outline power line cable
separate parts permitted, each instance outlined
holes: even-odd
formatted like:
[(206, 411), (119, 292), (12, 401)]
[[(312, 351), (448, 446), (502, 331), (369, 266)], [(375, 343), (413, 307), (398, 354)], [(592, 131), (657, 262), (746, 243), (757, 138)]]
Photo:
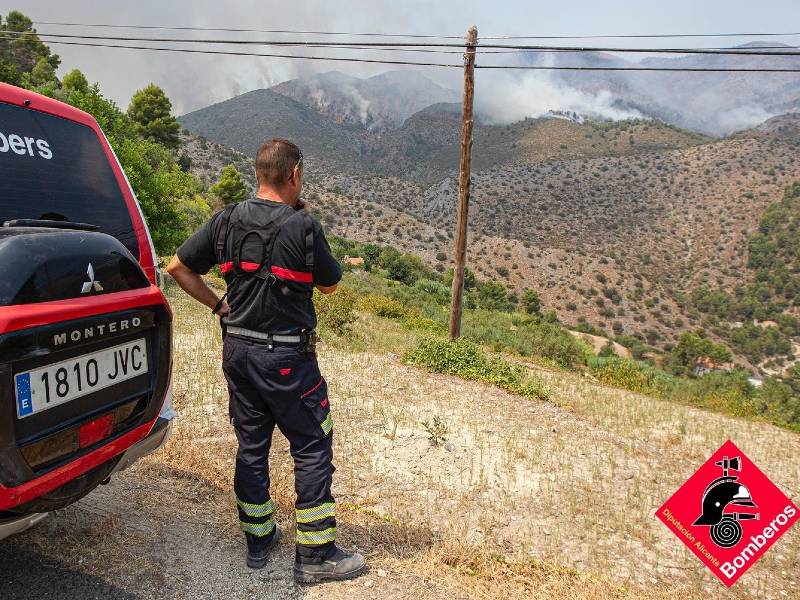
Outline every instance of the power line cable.
[(312, 60), (381, 64), (458, 68), (463, 68), (463, 64), (452, 64), (394, 60), (341, 57), (294, 55), (286, 54), (244, 52), (239, 51), (209, 50), (186, 48), (175, 48), (144, 46), (137, 46), (84, 42), (61, 41), (47, 42), (52, 44), (88, 47), (116, 48), (121, 49), (144, 50), (164, 52), (218, 55), (243, 56)]
[[(34, 21), (38, 25), (47, 25), (92, 28), (106, 28), (185, 31), (212, 31), (242, 33), (257, 33), (313, 35), (381, 37), (393, 37), (427, 39), (464, 39), (464, 35), (441, 35), (397, 33), (322, 31), (286, 30), (275, 30), (244, 28), (179, 26), (115, 24), (81, 23), (49, 21)], [(682, 38), (756, 37), (780, 37), (799, 36), (800, 32), (749, 32), (743, 33), (727, 32), (725, 33), (679, 33), (657, 34), (610, 34), (588, 35), (490, 35), (480, 36), (485, 40), (563, 39), (659, 39)]]
[[(5, 31), (4, 34), (20, 37), (44, 37), (62, 39), (105, 40), (124, 42), (194, 43), (213, 44), (281, 46), (314, 46), (327, 45), (333, 47), (347, 47), (355, 45), (369, 47), (420, 47), (443, 48), (465, 48), (465, 43), (391, 42), (364, 42), (354, 41), (342, 42), (319, 40), (257, 40), (237, 39), (156, 37), (122, 36), (77, 34), (63, 34), (44, 32), (27, 31), (23, 32)], [(517, 48), (514, 46), (507, 46), (509, 48)], [(498, 46), (502, 49), (506, 46)]]
[[(344, 44), (332, 44), (324, 42), (304, 42), (286, 41), (276, 42), (205, 40), (188, 39), (128, 38), (119, 38), (100, 36), (92, 36), (70, 35), (60, 36), (48, 33), (37, 33), (39, 39), (51, 43), (58, 43), (54, 38), (85, 39), (105, 39), (125, 41), (163, 41), (178, 42), (234, 44), (246, 43), (252, 45), (270, 45), (274, 44), (286, 47), (297, 47), (354, 50), (372, 50), (379, 51), (460, 55), (464, 53), (462, 45), (456, 45), (462, 50), (448, 50), (414, 47), (399, 47), (395, 44), (379, 45), (364, 45), (357, 42)], [(574, 49), (538, 47), (534, 49), (512, 49), (504, 50), (493, 47), (481, 47), (480, 55), (496, 54), (556, 53), (572, 51)], [(760, 50), (775, 49), (800, 50), (800, 46), (767, 46), (759, 47)], [(690, 50), (737, 50), (733, 47), (721, 47), (719, 48), (698, 48)], [(19, 36), (21, 32), (0, 32), (0, 39), (5, 35)], [(24, 35), (32, 35), (29, 31)]]
[(525, 36), (495, 35), (481, 36), (481, 39), (494, 40), (514, 40), (537, 39), (560, 39), (564, 40), (571, 39), (654, 39), (677, 38), (703, 38), (736, 37), (771, 37), (782, 36), (787, 37), (800, 35), (800, 32), (788, 32), (784, 33), (776, 32), (761, 32), (759, 33), (746, 33), (678, 34), (629, 34), (607, 35), (574, 35), (552, 36)]
[[(372, 46), (355, 43), (351, 44), (334, 44), (323, 42), (309, 42), (281, 41), (279, 42), (258, 42), (249, 45), (274, 45), (284, 47), (321, 48), (347, 50), (363, 50), (397, 52), (428, 53), (436, 54), (463, 55), (465, 50), (448, 50), (414, 47), (407, 48), (397, 47), (393, 44)], [(118, 41), (171, 42), (205, 43), (225, 45), (240, 45), (243, 41), (204, 40), (182, 39), (134, 38), (120, 38), (100, 36), (90, 36), (70, 35), (62, 36), (45, 33), (37, 33), (37, 39), (50, 44), (65, 43), (60, 41), (63, 38), (73, 39), (104, 40)], [(0, 31), (0, 39), (19, 39), (20, 32)], [(25, 32), (25, 36), (30, 36), (33, 32)], [(486, 53), (496, 53), (491, 50)], [(497, 53), (505, 53), (501, 51)]]
[[(183, 43), (225, 45), (252, 45), (302, 47), (357, 47), (365, 49), (382, 47), (415, 48), (419, 47), (432, 48), (463, 48), (464, 44), (447, 43), (393, 42), (346, 42), (262, 40), (220, 39), (205, 39), (117, 36), (42, 33), (30, 32), (3, 32), (13, 36), (38, 36), (53, 39), (109, 40), (123, 42), (138, 42)], [(739, 48), (723, 49), (701, 48), (645, 48), (599, 47), (546, 46), (491, 44), (480, 44), (478, 48), (510, 50), (577, 52), (597, 52), (660, 54), (700, 54), (756, 56), (800, 56), (800, 52), (790, 49), (781, 51)]]
[(713, 72), (746, 73), (800, 73), (800, 68), (725, 68), (703, 67), (602, 67), (580, 66), (537, 66), (515, 65), (476, 65), (475, 69), (500, 69), (523, 70), (559, 70), (582, 71), (611, 71), (676, 72)]
[[(216, 55), (244, 56), (346, 62), (440, 67), (451, 68), (462, 68), (463, 64), (436, 63), (362, 58), (296, 55), (217, 50), (209, 50), (189, 48), (174, 48), (83, 42), (72, 42), (60, 40), (48, 42), (54, 44), (88, 47), (97, 47), (138, 50)], [(475, 65), (480, 69), (542, 70), (608, 71), (646, 71), (679, 72), (721, 72), (762, 73), (800, 73), (800, 69), (786, 69), (776, 68), (772, 69), (756, 68), (712, 68), (628, 67), (538, 66), (498, 65)]]
[(481, 44), (477, 49), (487, 48), (529, 50), (544, 50), (569, 52), (618, 53), (670, 54), (700, 54), (723, 55), (768, 56), (800, 56), (800, 52), (794, 52), (791, 47), (787, 47), (787, 51), (775, 51), (771, 50), (763, 51), (759, 48), (727, 48), (723, 49), (711, 48), (663, 48), (609, 47), (555, 46), (508, 45), (498, 44)]
[(43, 21), (34, 21), (38, 25), (70, 26), (92, 28), (111, 28), (136, 29), (190, 31), (210, 31), (244, 33), (292, 34), (309, 35), (347, 36), (370, 37), (394, 37), (428, 39), (464, 39), (465, 36), (387, 33), (363, 32), (365, 33), (350, 32), (309, 31), (295, 30), (270, 30), (260, 29), (176, 26), (144, 25), (112, 24), (93, 24)]

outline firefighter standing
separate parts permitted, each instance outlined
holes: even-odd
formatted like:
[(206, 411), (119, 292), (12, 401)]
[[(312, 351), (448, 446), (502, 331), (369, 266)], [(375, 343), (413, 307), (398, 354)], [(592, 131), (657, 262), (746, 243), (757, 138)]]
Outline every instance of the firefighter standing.
[[(275, 139), (263, 143), (256, 156), (256, 171), (259, 188), (255, 198), (227, 207), (216, 214), (178, 249), (167, 270), (185, 291), (221, 316), (226, 331), (223, 347), (223, 369), (229, 387), (231, 420), (238, 440), (234, 486), (240, 523), (247, 542), (247, 564), (252, 568), (263, 568), (280, 534), (273, 520), (274, 505), (269, 494), (268, 456), (275, 424), (288, 439), (295, 467), (296, 507), (296, 557), (293, 574), (298, 582), (310, 583), (324, 579), (345, 579), (360, 575), (366, 567), (363, 556), (345, 552), (336, 546), (335, 501), (331, 494), (332, 464), (332, 423), (326, 383), (316, 361), (316, 317), (312, 300), (313, 287), (326, 294), (334, 291), (342, 273), (317, 220), (299, 199), (303, 180), (303, 157), (298, 147), (287, 140)], [(227, 302), (219, 298), (200, 278), (218, 264), (227, 282)]]

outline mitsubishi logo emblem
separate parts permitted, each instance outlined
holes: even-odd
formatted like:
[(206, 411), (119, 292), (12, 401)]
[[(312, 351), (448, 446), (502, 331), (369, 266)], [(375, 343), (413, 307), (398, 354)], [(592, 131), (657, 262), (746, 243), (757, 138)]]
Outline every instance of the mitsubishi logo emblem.
[(91, 263), (88, 263), (87, 274), (89, 281), (85, 282), (82, 287), (81, 293), (84, 294), (91, 292), (93, 290), (97, 292), (103, 291), (103, 287), (99, 282), (95, 280), (95, 276), (93, 267)]

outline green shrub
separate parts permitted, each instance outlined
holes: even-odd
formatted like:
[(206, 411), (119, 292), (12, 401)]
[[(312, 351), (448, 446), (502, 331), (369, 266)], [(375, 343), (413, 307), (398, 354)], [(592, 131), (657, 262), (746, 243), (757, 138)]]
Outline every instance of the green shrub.
[(418, 309), (407, 305), (393, 298), (375, 294), (370, 294), (360, 298), (357, 303), (358, 308), (382, 317), (399, 321), (405, 328), (422, 330), (434, 332), (445, 332), (447, 326), (426, 316)]
[(462, 335), (475, 342), (487, 344), (498, 350), (510, 350), (525, 356), (540, 357), (548, 359), (565, 368), (572, 368), (584, 363), (584, 354), (575, 338), (559, 325), (518, 313), (511, 314), (487, 310), (472, 310), (464, 312), (462, 320)]
[(438, 281), (427, 279), (420, 279), (415, 283), (413, 287), (427, 294), (441, 304), (449, 304), (451, 299), (451, 291), (449, 287)]
[(663, 371), (645, 363), (617, 357), (591, 357), (589, 361), (589, 369), (591, 374), (604, 384), (623, 388), (635, 392), (663, 398), (675, 385), (675, 380)]
[(358, 308), (385, 318), (394, 319), (403, 319), (411, 316), (412, 310), (408, 308), (403, 304), (395, 299), (380, 295), (371, 294), (361, 297), (358, 301)]
[(356, 317), (355, 309), (356, 295), (350, 288), (340, 286), (333, 294), (322, 294), (316, 291), (314, 301), (320, 327), (330, 330), (338, 334), (345, 333), (351, 323), (355, 321)]
[(698, 407), (739, 417), (753, 417), (758, 415), (759, 411), (755, 399), (755, 390), (747, 381), (748, 374), (743, 371), (737, 371), (733, 373), (713, 372), (698, 378), (684, 379), (670, 391), (669, 399)]
[(676, 375), (682, 375), (689, 374), (693, 369), (698, 358), (703, 357), (708, 357), (717, 362), (727, 362), (732, 360), (730, 352), (724, 345), (714, 343), (701, 333), (684, 332), (679, 338), (678, 343), (670, 353), (669, 362), (669, 370)]
[(530, 375), (525, 368), (511, 364), (503, 359), (489, 357), (475, 344), (467, 340), (461, 339), (451, 342), (434, 338), (428, 338), (420, 341), (417, 347), (407, 353), (404, 358), (404, 362), (423, 367), (433, 372), (442, 373), (462, 377), (466, 379), (489, 382), (513, 393), (540, 400), (546, 400), (550, 394), (538, 379)]

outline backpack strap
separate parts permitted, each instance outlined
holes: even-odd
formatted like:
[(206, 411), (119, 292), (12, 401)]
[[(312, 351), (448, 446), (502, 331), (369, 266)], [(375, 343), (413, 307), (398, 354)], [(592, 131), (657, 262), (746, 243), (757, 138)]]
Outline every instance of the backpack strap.
[(221, 265), (224, 261), (224, 255), (227, 250), (227, 244), (229, 236), (231, 217), (238, 204), (231, 204), (221, 211), (220, 219), (222, 220), (221, 226), (225, 227), (225, 232), (224, 236), (217, 235), (215, 242), (215, 249), (216, 257)]
[(313, 273), (314, 267), (314, 255), (315, 251), (314, 244), (314, 238), (313, 221), (310, 215), (304, 209), (303, 216), (305, 228), (305, 265), (308, 272)]
[[(305, 266), (308, 273), (313, 274), (314, 258), (314, 239), (313, 222), (310, 215), (303, 210), (302, 216), (304, 225), (304, 236)], [(271, 285), (278, 283), (275, 287), (275, 291), (283, 296), (288, 297), (294, 300), (303, 301), (310, 300), (313, 296), (313, 282), (308, 289), (298, 291), (294, 289), (286, 282), (277, 278), (273, 275)], [(280, 221), (279, 226), (294, 215), (291, 213)], [(270, 252), (269, 264), (272, 265), (272, 256)]]
[[(224, 262), (223, 257), (227, 247), (227, 242), (230, 229), (230, 222), (231, 214), (238, 204), (231, 204), (221, 211), (222, 226), (225, 226), (225, 237), (217, 235), (215, 242), (215, 256), (220, 264)], [(228, 295), (228, 288), (212, 310), (212, 314), (217, 314)]]
[[(234, 280), (243, 277), (255, 277), (261, 280), (266, 288), (272, 288), (274, 292), (294, 300), (303, 301), (310, 299), (313, 295), (313, 284), (310, 290), (297, 291), (286, 282), (280, 279), (272, 272), (274, 248), (282, 228), (286, 221), (294, 215), (294, 211), (287, 211), (263, 228), (249, 230), (240, 237), (241, 232), (237, 230), (233, 240), (233, 247), (229, 249), (229, 238), (235, 217), (234, 212), (238, 204), (223, 209), (221, 228), (225, 228), (225, 235), (218, 234), (216, 242), (216, 253), (224, 272), (233, 276)], [(303, 211), (305, 264), (307, 272), (313, 273), (314, 259), (314, 236), (313, 221), (310, 215)], [(261, 258), (259, 264), (242, 262), (242, 253), (246, 242), (250, 236), (254, 236), (263, 243), (261, 250)], [(227, 295), (227, 291), (214, 310), (218, 310)], [(228, 290), (234, 281), (229, 279)]]

